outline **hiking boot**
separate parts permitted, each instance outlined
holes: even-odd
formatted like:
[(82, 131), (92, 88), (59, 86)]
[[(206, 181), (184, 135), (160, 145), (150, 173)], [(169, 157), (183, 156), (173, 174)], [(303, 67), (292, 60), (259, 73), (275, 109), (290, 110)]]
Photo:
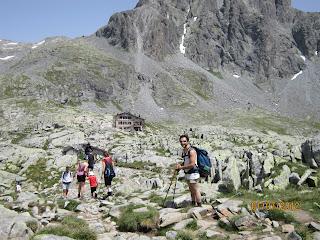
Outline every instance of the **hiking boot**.
[(78, 193), (78, 198), (80, 198), (80, 193)]
[(197, 207), (202, 207), (202, 203), (200, 201), (198, 204), (197, 202)]

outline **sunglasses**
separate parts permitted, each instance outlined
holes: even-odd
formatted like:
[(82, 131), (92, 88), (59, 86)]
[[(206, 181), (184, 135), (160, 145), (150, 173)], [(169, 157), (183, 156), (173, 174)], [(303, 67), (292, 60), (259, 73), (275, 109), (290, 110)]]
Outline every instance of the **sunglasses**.
[(180, 143), (183, 143), (188, 141), (180, 141)]

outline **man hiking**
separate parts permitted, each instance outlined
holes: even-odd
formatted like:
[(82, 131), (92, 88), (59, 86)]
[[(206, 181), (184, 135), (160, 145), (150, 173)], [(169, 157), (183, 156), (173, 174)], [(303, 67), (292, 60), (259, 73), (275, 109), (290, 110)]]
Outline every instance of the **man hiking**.
[(88, 169), (93, 171), (95, 163), (95, 156), (91, 153), (93, 152), (89, 152), (88, 155), (86, 155), (88, 162)]
[(177, 171), (184, 170), (185, 174), (185, 178), (187, 182), (191, 194), (192, 204), (192, 205), (197, 206), (202, 206), (201, 201), (201, 197), (198, 180), (199, 180), (200, 176), (197, 164), (197, 154), (196, 150), (192, 148), (189, 142), (189, 138), (188, 135), (181, 135), (179, 139), (180, 143), (183, 148), (182, 159), (183, 157), (183, 164), (178, 164), (176, 165), (176, 169)]

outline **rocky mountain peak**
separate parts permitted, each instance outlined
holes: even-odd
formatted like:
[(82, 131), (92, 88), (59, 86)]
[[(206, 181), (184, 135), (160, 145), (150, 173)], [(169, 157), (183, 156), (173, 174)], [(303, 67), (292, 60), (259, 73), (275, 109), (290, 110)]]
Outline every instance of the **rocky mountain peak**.
[(296, 73), (305, 68), (304, 62), (301, 55), (311, 59), (319, 49), (318, 41), (320, 24), (319, 25), (320, 14), (303, 13), (291, 7), (291, 0), (217, 0), (164, 0), (160, 1), (148, 0), (140, 0), (134, 10), (113, 14), (107, 26), (103, 27), (96, 32), (97, 36), (105, 38), (111, 44), (133, 52), (138, 51), (157, 60), (162, 60), (169, 55), (180, 53), (206, 69), (223, 69), (251, 76), (263, 82), (271, 78), (284, 78)]

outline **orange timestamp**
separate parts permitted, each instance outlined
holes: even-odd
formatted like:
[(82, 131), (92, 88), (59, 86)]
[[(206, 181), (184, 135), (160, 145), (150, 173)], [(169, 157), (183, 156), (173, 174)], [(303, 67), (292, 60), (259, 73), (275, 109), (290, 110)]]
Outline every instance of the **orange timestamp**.
[(261, 210), (271, 210), (276, 209), (286, 211), (296, 211), (301, 209), (301, 206), (299, 202), (287, 202), (281, 201), (277, 202), (273, 201), (253, 201), (255, 202), (251, 202), (251, 209), (252, 211)]

